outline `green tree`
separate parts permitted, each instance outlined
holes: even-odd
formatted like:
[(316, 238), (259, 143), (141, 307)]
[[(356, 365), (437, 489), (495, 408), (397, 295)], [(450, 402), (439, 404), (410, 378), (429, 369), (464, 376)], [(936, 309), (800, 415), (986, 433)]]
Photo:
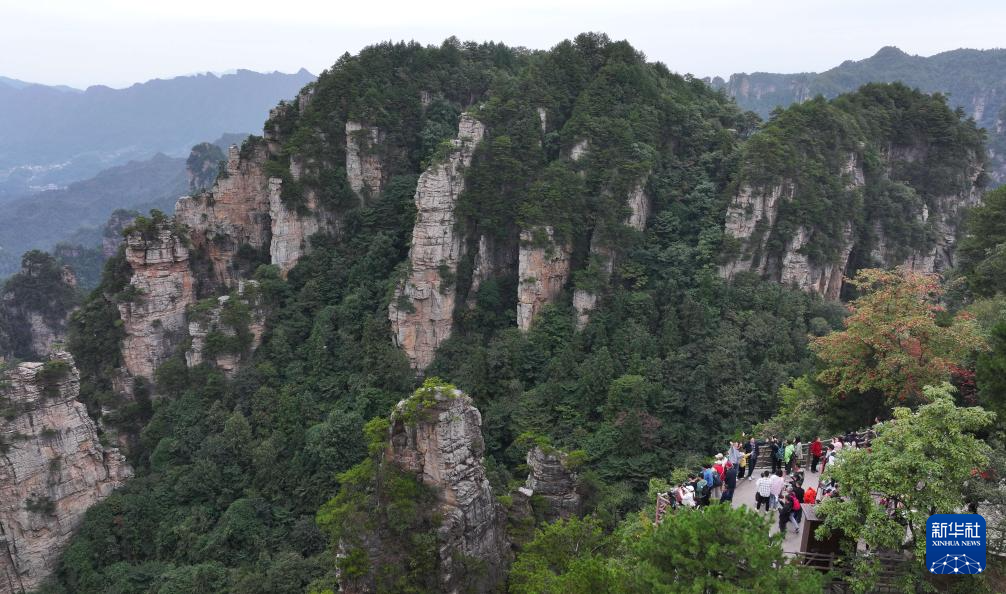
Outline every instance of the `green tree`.
[[(828, 465), (826, 475), (838, 482), (841, 498), (829, 498), (817, 506), (817, 513), (826, 520), (818, 535), (824, 536), (838, 530), (853, 542), (863, 541), (873, 550), (909, 550), (921, 561), (925, 554), (925, 523), (929, 515), (936, 513), (955, 513), (965, 502), (966, 483), (974, 470), (986, 468), (990, 447), (972, 434), (992, 424), (995, 414), (978, 407), (957, 407), (952, 400), (953, 386), (945, 382), (937, 386), (925, 386), (925, 397), (931, 401), (914, 412), (904, 407), (895, 408), (893, 421), (882, 424), (870, 448), (843, 450), (836, 463)], [(871, 571), (867, 561), (858, 567), (860, 577), (866, 578)], [(878, 501), (878, 495), (890, 502), (890, 508), (882, 506)]]
[(536, 531), (535, 538), (523, 548), (511, 570), (509, 590), (515, 594), (556, 594), (585, 592), (624, 592), (624, 577), (618, 564), (608, 557), (612, 551), (612, 538), (605, 534), (599, 522), (590, 517), (582, 519), (574, 518), (551, 523)]
[(747, 508), (734, 508), (728, 505), (714, 505), (706, 508), (682, 511), (669, 516), (656, 528), (647, 530), (629, 547), (628, 570), (632, 592), (659, 593), (682, 592), (699, 594), (722, 592), (726, 593), (759, 592), (820, 593), (823, 586), (820, 574), (787, 563), (782, 551), (780, 533), (767, 538), (770, 520)]
[(983, 204), (971, 210), (968, 215), (966, 226), (966, 234), (958, 247), (959, 261), (957, 272), (965, 278), (972, 293), (977, 296), (989, 297), (999, 293), (1006, 293), (1006, 185), (986, 194)]
[(981, 405), (996, 413), (1000, 423), (1006, 420), (1006, 321), (1001, 321), (992, 328), (990, 339), (990, 350), (979, 357), (976, 370), (976, 379)]

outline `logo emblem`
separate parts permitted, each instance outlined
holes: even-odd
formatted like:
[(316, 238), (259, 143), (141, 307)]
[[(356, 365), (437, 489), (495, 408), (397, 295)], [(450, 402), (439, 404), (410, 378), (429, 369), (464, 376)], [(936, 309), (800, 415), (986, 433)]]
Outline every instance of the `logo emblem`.
[(975, 574), (984, 572), (986, 565), (986, 520), (979, 514), (934, 514), (927, 519), (926, 566), (930, 572), (936, 574)]

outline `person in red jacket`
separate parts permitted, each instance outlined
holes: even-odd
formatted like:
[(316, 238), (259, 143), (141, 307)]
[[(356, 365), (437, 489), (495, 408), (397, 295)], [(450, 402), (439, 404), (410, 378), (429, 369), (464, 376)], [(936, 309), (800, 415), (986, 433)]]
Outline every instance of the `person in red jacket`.
[(816, 437), (810, 445), (810, 452), (812, 457), (811, 472), (816, 474), (818, 471), (817, 466), (821, 459), (822, 455), (822, 444), (820, 437)]
[(804, 493), (803, 503), (812, 505), (816, 503), (816, 490), (812, 487), (808, 487)]

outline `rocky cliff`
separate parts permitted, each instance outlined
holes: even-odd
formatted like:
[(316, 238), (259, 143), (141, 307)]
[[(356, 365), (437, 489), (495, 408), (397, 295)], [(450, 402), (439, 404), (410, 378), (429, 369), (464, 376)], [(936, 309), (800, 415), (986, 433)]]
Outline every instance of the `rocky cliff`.
[(961, 108), (989, 133), (989, 175), (997, 184), (1006, 183), (1006, 132), (997, 124), (1006, 106), (1006, 85), (1002, 77), (988, 76), (989, 72), (1001, 72), (1006, 66), (1006, 50), (999, 49), (989, 50), (958, 49), (927, 57), (910, 55), (894, 47), (885, 47), (869, 58), (858, 61), (849, 60), (825, 72), (785, 74), (759, 72), (732, 74), (727, 81), (718, 77), (708, 80), (713, 87), (722, 89), (744, 109), (752, 110), (767, 118), (775, 108), (806, 101), (818, 95), (830, 98), (855, 90), (866, 83), (899, 81), (928, 93), (941, 93), (948, 97), (952, 106)]
[[(979, 178), (982, 172), (981, 160), (975, 157), (969, 165), (966, 184), (956, 193), (933, 197), (932, 207), (922, 202), (909, 215), (919, 227), (927, 230), (930, 241), (923, 247), (895, 247), (884, 225), (875, 220), (857, 225), (852, 218), (844, 220), (832, 257), (815, 259), (810, 256), (815, 231), (809, 223), (796, 223), (796, 231), (788, 238), (782, 240), (783, 249), (772, 251), (771, 242), (780, 242), (780, 213), (798, 196), (795, 186), (786, 180), (770, 187), (741, 186), (729, 207), (726, 215), (725, 234), (739, 245), (739, 253), (720, 267), (720, 275), (729, 279), (739, 272), (752, 271), (765, 278), (821, 295), (828, 299), (839, 299), (845, 276), (850, 276), (854, 267), (872, 266), (891, 267), (906, 265), (918, 272), (939, 273), (952, 267), (958, 230), (963, 210), (979, 203), (981, 196)], [(834, 173), (845, 181), (845, 191), (858, 195), (866, 193), (867, 180), (861, 164), (862, 157), (851, 153), (842, 168)], [(890, 173), (896, 162), (914, 162), (918, 151), (902, 147), (888, 152), (888, 166), (885, 174)], [(856, 263), (851, 260), (857, 251), (859, 255)]]
[[(510, 563), (510, 546), (504, 529), (505, 513), (493, 494), (483, 466), (484, 443), (481, 431), (482, 416), (468, 396), (456, 390), (435, 389), (432, 394), (423, 395), (420, 403), (411, 399), (400, 402), (392, 416), (389, 442), (384, 459), (417, 479), (437, 494), (437, 511), (443, 522), (437, 530), (441, 592), (459, 592), (463, 583), (466, 591), (491, 592), (502, 584), (503, 573)], [(479, 575), (473, 575), (471, 560), (477, 562)]]
[(238, 370), (239, 365), (251, 355), (260, 345), (265, 328), (265, 313), (258, 299), (258, 284), (254, 281), (239, 281), (236, 290), (230, 294), (208, 299), (190, 308), (188, 328), (190, 343), (184, 354), (188, 367), (194, 367), (207, 360), (230, 377)]
[(269, 248), (270, 240), (270, 180), (263, 169), (268, 159), (266, 144), (250, 142), (244, 159), (236, 146), (230, 147), (224, 169), (210, 191), (181, 198), (175, 206), (176, 218), (190, 229), (190, 240), (193, 248), (205, 262), (205, 270), (200, 272), (208, 289), (233, 286), (240, 275), (239, 251), (257, 253)]
[(139, 213), (135, 211), (122, 209), (119, 209), (113, 212), (103, 229), (101, 245), (102, 255), (106, 258), (110, 258), (116, 255), (119, 247), (123, 240), (123, 233), (125, 229), (132, 225), (136, 217)]
[(403, 348), (413, 368), (424, 370), (432, 361), (436, 348), (451, 335), (457, 290), (455, 281), (465, 239), (458, 232), (455, 211), (458, 199), (464, 188), (464, 171), (470, 164), (475, 148), (485, 133), (484, 126), (470, 114), (462, 114), (457, 138), (452, 141), (452, 149), (445, 158), (431, 165), (420, 177), (415, 196), (417, 216), (413, 231), (406, 278), (400, 282), (389, 306), (389, 315), (396, 344)]
[(351, 188), (358, 196), (363, 204), (369, 198), (378, 196), (383, 188), (383, 167), (378, 151), (383, 135), (377, 127), (369, 126), (353, 121), (347, 121), (345, 126), (346, 146), (346, 171), (349, 184)]
[(517, 318), (518, 327), (525, 331), (529, 329), (535, 317), (544, 306), (555, 301), (561, 293), (569, 277), (571, 246), (566, 242), (559, 242), (552, 227), (545, 226), (521, 231), (518, 259), (518, 295)]
[(21, 271), (8, 279), (0, 293), (0, 357), (27, 359), (38, 359), (46, 357), (61, 345), (66, 339), (69, 316), (79, 302), (76, 278), (72, 270), (44, 252), (34, 251), (23, 255)]
[(548, 451), (539, 446), (535, 446), (527, 453), (527, 465), (530, 473), (520, 493), (528, 497), (538, 496), (545, 504), (545, 518), (550, 521), (561, 518), (568, 518), (580, 515), (582, 508), (581, 496), (577, 490), (577, 476), (569, 467), (569, 456), (561, 451), (549, 449)]
[(133, 272), (125, 298), (121, 297), (118, 306), (125, 333), (121, 348), (124, 365), (131, 376), (151, 379), (157, 367), (170, 355), (183, 338), (186, 327), (186, 308), (195, 301), (195, 284), (189, 261), (189, 252), (183, 230), (177, 227), (173, 221), (168, 220), (153, 224), (150, 228), (131, 232), (126, 239), (126, 258)]
[(56, 353), (48, 363), (23, 363), (6, 373), (0, 404), (5, 411), (0, 420), (0, 571), (0, 594), (17, 594), (34, 590), (57, 566), (61, 551), (79, 525), (87, 508), (106, 497), (132, 475), (132, 470), (118, 450), (101, 446), (95, 424), (88, 415), (84, 404), (78, 402), (79, 378), (71, 356), (65, 353)]

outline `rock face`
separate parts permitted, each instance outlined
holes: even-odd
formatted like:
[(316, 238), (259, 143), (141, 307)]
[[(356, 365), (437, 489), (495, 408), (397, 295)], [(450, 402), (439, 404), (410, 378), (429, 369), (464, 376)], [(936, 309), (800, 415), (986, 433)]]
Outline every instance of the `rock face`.
[[(481, 416), (469, 397), (456, 390), (449, 394), (438, 390), (433, 404), (420, 412), (417, 420), (409, 421), (404, 400), (392, 415), (389, 444), (384, 459), (417, 478), (438, 494), (439, 515), (444, 519), (438, 531), (441, 592), (459, 592), (462, 584), (474, 584), (473, 592), (492, 592), (503, 582), (503, 573), (510, 561), (510, 546), (505, 531), (505, 512), (494, 496), (483, 467), (484, 443), (481, 431)], [(463, 559), (479, 561), (481, 575), (465, 575), (470, 564)]]
[[(846, 275), (851, 273), (851, 256), (858, 249), (869, 254), (870, 265), (885, 267), (906, 265), (919, 272), (942, 272), (952, 266), (958, 225), (963, 209), (977, 204), (982, 198), (978, 182), (982, 169), (977, 159), (969, 173), (970, 185), (957, 194), (931, 199), (935, 212), (923, 205), (917, 214), (918, 221), (933, 229), (935, 240), (930, 248), (900, 253), (892, 248), (879, 222), (874, 223), (868, 233), (855, 230), (852, 220), (846, 221), (835, 252), (828, 261), (813, 261), (807, 254), (807, 246), (813, 239), (814, 232), (805, 225), (797, 225), (794, 234), (785, 241), (781, 253), (770, 253), (769, 246), (770, 239), (777, 226), (781, 205), (794, 198), (796, 191), (792, 184), (785, 180), (775, 186), (756, 188), (745, 184), (740, 187), (727, 212), (724, 232), (738, 242), (739, 253), (719, 268), (721, 276), (729, 279), (739, 272), (752, 271), (764, 278), (817, 293), (828, 299), (838, 299)], [(846, 192), (862, 192), (867, 183), (859, 157), (851, 153), (839, 173), (846, 181)], [(912, 163), (926, 159), (925, 147), (893, 146), (886, 151), (888, 176), (894, 162)]]
[(268, 158), (265, 145), (260, 143), (255, 145), (246, 159), (242, 159), (238, 147), (230, 146), (224, 171), (217, 179), (211, 191), (179, 199), (175, 209), (177, 219), (189, 227), (192, 246), (209, 263), (205, 275), (210, 289), (235, 286), (238, 275), (235, 266), (238, 252), (243, 246), (259, 252), (270, 245), (270, 180), (262, 170)]
[[(228, 350), (211, 353), (210, 361), (229, 377), (233, 376), (243, 359), (257, 349), (260, 344), (265, 328), (265, 314), (257, 299), (257, 281), (239, 281), (237, 289), (233, 294), (220, 296), (215, 299), (216, 304), (206, 310), (197, 313), (190, 310), (188, 328), (191, 343), (185, 354), (187, 367), (195, 367), (207, 359), (207, 339), (213, 333), (218, 333), (230, 340), (240, 335), (249, 341), (247, 348), (240, 350)], [(240, 309), (248, 311), (247, 328), (236, 328), (226, 322), (224, 314), (227, 309), (234, 306), (233, 299)]]
[[(614, 268), (615, 255), (611, 249), (605, 245), (604, 238), (596, 228), (591, 236), (590, 255), (591, 261), (589, 265), (595, 268), (598, 279), (602, 284), (606, 284), (610, 278)], [(627, 205), (630, 210), (624, 224), (640, 232), (644, 231), (651, 207), (650, 197), (645, 193), (645, 180), (637, 184), (630, 193), (627, 199)], [(573, 304), (577, 317), (576, 325), (578, 330), (582, 330), (589, 322), (590, 313), (595, 309), (599, 297), (597, 290), (578, 286), (574, 291), (573, 298)]]
[(134, 223), (137, 214), (135, 211), (131, 211), (120, 209), (113, 212), (103, 230), (101, 247), (103, 256), (109, 258), (115, 256), (122, 241), (123, 231)]
[(468, 293), (470, 305), (474, 306), (474, 300), (483, 283), (490, 278), (502, 276), (513, 271), (517, 264), (518, 256), (516, 242), (503, 241), (487, 234), (481, 234), (479, 240), (473, 264), (472, 282)]
[(294, 267), (301, 257), (309, 251), (309, 237), (323, 229), (323, 224), (314, 193), (309, 191), (306, 195), (306, 215), (288, 208), (282, 199), (282, 181), (274, 177), (269, 184), (269, 214), (271, 225), (270, 259), (272, 264), (278, 266), (283, 277)]
[(568, 469), (568, 457), (565, 453), (557, 451), (547, 452), (538, 446), (528, 451), (527, 460), (529, 475), (522, 492), (528, 496), (537, 495), (546, 503), (546, 518), (550, 521), (560, 518), (567, 518), (577, 516), (581, 513), (581, 497), (577, 490), (577, 475)]
[(451, 335), (456, 296), (455, 278), (465, 242), (456, 229), (455, 206), (464, 186), (464, 171), (470, 164), (476, 146), (485, 133), (484, 126), (470, 114), (462, 114), (457, 138), (452, 141), (453, 149), (443, 161), (433, 164), (420, 176), (415, 196), (417, 215), (408, 262), (409, 270), (407, 278), (399, 283), (388, 311), (396, 344), (404, 350), (413, 368), (424, 370), (432, 361), (436, 348)]
[(568, 243), (560, 244), (556, 243), (554, 229), (548, 226), (521, 231), (518, 259), (518, 306), (517, 317), (518, 327), (525, 331), (529, 329), (533, 320), (542, 307), (555, 301), (563, 289), (569, 277), (571, 248)]
[(375, 197), (380, 194), (383, 184), (383, 168), (377, 149), (382, 139), (381, 131), (377, 128), (352, 121), (347, 121), (345, 126), (346, 142), (346, 170), (349, 183), (352, 189), (360, 198), (362, 203), (368, 197)]
[(155, 370), (173, 351), (184, 335), (186, 324), (186, 307), (195, 301), (194, 281), (189, 266), (189, 250), (170, 220), (156, 226), (151, 236), (146, 237), (139, 231), (135, 231), (126, 238), (126, 258), (133, 271), (129, 289), (133, 296), (133, 300), (117, 304), (126, 334), (122, 342), (122, 357), (130, 376), (151, 379)]
[(132, 469), (116, 449), (103, 447), (99, 441), (96, 427), (82, 403), (78, 402), (79, 377), (69, 353), (56, 353), (53, 359), (58, 364), (22, 363), (8, 373), (0, 404), (15, 415), (0, 417), (0, 515), (0, 594), (19, 594), (33, 590), (55, 569), (63, 548), (79, 525), (87, 508), (106, 497), (132, 475)]

